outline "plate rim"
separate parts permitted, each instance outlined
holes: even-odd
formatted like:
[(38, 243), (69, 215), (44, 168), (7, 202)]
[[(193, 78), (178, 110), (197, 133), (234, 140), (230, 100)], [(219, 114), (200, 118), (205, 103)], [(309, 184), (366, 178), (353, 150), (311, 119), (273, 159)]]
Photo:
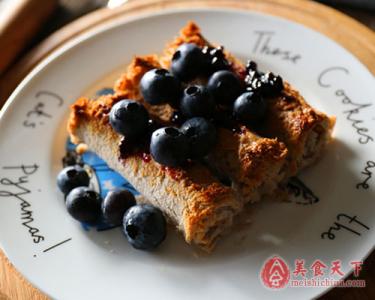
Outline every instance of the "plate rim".
[[(4, 116), (17, 99), (18, 95), (31, 81), (40, 76), (42, 72), (47, 70), (51, 62), (63, 56), (72, 49), (89, 39), (94, 39), (97, 35), (104, 34), (108, 31), (119, 26), (126, 26), (126, 24), (136, 21), (149, 18), (151, 16), (177, 13), (181, 12), (202, 11), (210, 11), (206, 8), (194, 7), (192, 8), (183, 8), (177, 9), (173, 8), (158, 12), (157, 14), (148, 12), (135, 16), (130, 17), (122, 15), (120, 15), (114, 20), (109, 20), (75, 37), (49, 54), (33, 68), (31, 72), (27, 75), (17, 87), (1, 109), (0, 112), (0, 127), (3, 126)], [(267, 16), (272, 18), (281, 19), (304, 27), (315, 32), (332, 41), (333, 40), (320, 32), (313, 29), (303, 24), (281, 17), (250, 10), (234, 9), (229, 9), (235, 12), (244, 12)], [(368, 68), (360, 59), (341, 44), (334, 40), (333, 41), (345, 50), (349, 54), (359, 61), (362, 66), (364, 66), (371, 76), (372, 73)], [(42, 292), (47, 295), (51, 296), (22, 273), (18, 271), (25, 278)], [(331, 290), (334, 287), (330, 286), (315, 296), (319, 297)], [(375, 249), (375, 244), (368, 252), (364, 258), (365, 260)], [(228, 12), (227, 8), (221, 7), (217, 7), (218, 11)], [(1, 248), (7, 257), (7, 253), (1, 244), (0, 245)], [(352, 273), (347, 273), (345, 277), (346, 278)]]

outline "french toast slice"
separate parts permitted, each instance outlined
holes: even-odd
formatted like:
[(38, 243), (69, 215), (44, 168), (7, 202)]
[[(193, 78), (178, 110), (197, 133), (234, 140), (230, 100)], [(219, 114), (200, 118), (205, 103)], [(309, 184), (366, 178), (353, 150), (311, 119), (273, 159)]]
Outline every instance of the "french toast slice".
[[(331, 117), (311, 107), (299, 93), (288, 82), (284, 81), (284, 88), (281, 95), (268, 99), (268, 103), (269, 109), (266, 115), (266, 118), (255, 132), (261, 136), (272, 138), (276, 138), (285, 143), (288, 150), (288, 165), (285, 169), (285, 179), (295, 175), (301, 170), (317, 161), (321, 155), (327, 144), (331, 139), (332, 131), (335, 124), (335, 117)], [(189, 22), (185, 27), (181, 29), (179, 36), (165, 47), (164, 54), (160, 59), (162, 67), (169, 68), (172, 57), (178, 47), (184, 43), (194, 43), (201, 47), (213, 45), (204, 38), (199, 27), (193, 22)], [(232, 70), (237, 73), (240, 78), (243, 78), (246, 70), (245, 65), (231, 54), (225, 51), (226, 58), (230, 62)], [(211, 163), (220, 162), (216, 159), (220, 158), (215, 156)], [(230, 169), (225, 171), (229, 173)]]
[[(108, 113), (115, 103), (125, 98), (139, 101), (145, 106), (152, 118), (163, 124), (169, 124), (175, 110), (167, 104), (151, 106), (142, 99), (139, 88), (139, 83), (143, 75), (151, 69), (161, 67), (168, 68), (170, 60), (177, 47), (182, 43), (193, 42), (200, 46), (210, 45), (201, 34), (199, 28), (193, 23), (189, 23), (181, 32), (180, 36), (170, 43), (161, 57), (154, 55), (135, 57), (127, 70), (115, 84), (116, 95), (101, 97), (95, 100), (80, 98), (73, 104), (68, 126), (69, 131), (73, 142), (86, 144), (107, 162), (109, 166), (127, 178), (145, 197), (150, 203), (160, 208), (169, 219), (184, 235), (186, 241), (197, 245), (207, 251), (212, 251), (219, 237), (232, 225), (233, 220), (247, 202), (254, 202), (277, 190), (279, 183), (296, 174), (299, 170), (315, 161), (329, 140), (334, 123), (334, 119), (314, 110), (305, 101), (288, 83), (284, 82), (284, 90), (280, 96), (269, 99), (270, 108), (264, 123), (255, 133), (244, 126), (234, 132), (224, 128), (218, 127), (218, 142), (204, 163), (196, 162), (183, 168), (166, 168), (157, 163), (146, 153), (136, 153), (121, 159), (121, 136), (115, 133), (108, 122)], [(227, 52), (227, 58), (233, 70), (242, 78), (245, 71), (244, 65)], [(226, 178), (230, 178), (230, 184), (224, 184)]]
[[(124, 89), (111, 96), (103, 96), (95, 100), (80, 98), (72, 106), (68, 127), (71, 138), (74, 143), (84, 143), (107, 162), (109, 166), (121, 174), (152, 204), (160, 208), (168, 218), (184, 235), (186, 241), (197, 245), (207, 251), (211, 251), (214, 247), (218, 238), (232, 225), (233, 219), (242, 210), (244, 199), (236, 190), (221, 183), (218, 176), (203, 164), (196, 162), (183, 168), (166, 168), (157, 163), (146, 153), (136, 153), (121, 159), (120, 145), (121, 141), (121, 136), (114, 132), (109, 123), (108, 114), (112, 106), (117, 102), (126, 98), (134, 99), (143, 103), (148, 110), (151, 117), (162, 123), (168, 122), (164, 117), (171, 111), (171, 107), (151, 107), (140, 97), (139, 82), (145, 72), (158, 65), (155, 56), (135, 57), (123, 78)], [(284, 165), (287, 152), (286, 146), (275, 139), (262, 138), (246, 130), (240, 133), (234, 133), (225, 129), (219, 129), (219, 144), (214, 148), (224, 155), (232, 155), (232, 151), (239, 154), (246, 163), (246, 169), (236, 163), (234, 167), (244, 169), (247, 173), (247, 188), (249, 196), (246, 201), (259, 199), (266, 190), (265, 186), (277, 185), (278, 177)], [(231, 148), (220, 150), (220, 144), (224, 144), (227, 138), (231, 139)], [(246, 138), (247, 143), (240, 142)], [(269, 180), (273, 184), (266, 184)]]

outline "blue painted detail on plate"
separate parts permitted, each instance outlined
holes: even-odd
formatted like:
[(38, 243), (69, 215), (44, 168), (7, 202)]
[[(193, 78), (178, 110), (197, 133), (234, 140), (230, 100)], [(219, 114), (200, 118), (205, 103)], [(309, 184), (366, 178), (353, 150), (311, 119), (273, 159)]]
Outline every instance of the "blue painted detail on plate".
[(114, 90), (111, 88), (103, 88), (101, 89), (96, 92), (96, 96), (98, 96), (109, 95), (114, 94)]

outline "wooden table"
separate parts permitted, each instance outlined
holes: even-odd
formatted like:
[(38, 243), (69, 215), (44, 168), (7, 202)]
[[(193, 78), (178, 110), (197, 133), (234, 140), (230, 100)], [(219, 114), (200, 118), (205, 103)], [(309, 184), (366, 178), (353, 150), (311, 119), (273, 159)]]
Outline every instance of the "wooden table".
[[(32, 67), (47, 55), (70, 39), (97, 25), (108, 22), (121, 15), (132, 17), (140, 13), (158, 11), (166, 7), (205, 6), (235, 7), (242, 9), (249, 9), (283, 17), (296, 21), (323, 33), (336, 41), (353, 53), (375, 76), (375, 36), (374, 32), (348, 17), (332, 9), (307, 0), (204, 0), (137, 0), (115, 10), (101, 9), (83, 17), (63, 28), (48, 38), (26, 56), (6, 74), (0, 78), (0, 107), (13, 89)], [(7, 299), (16, 299), (39, 300), (48, 298), (28, 283), (15, 269), (0, 250), (0, 300)], [(367, 288), (358, 288), (332, 289), (320, 299), (375, 299), (375, 251), (366, 260), (360, 279), (365, 279), (367, 283)]]

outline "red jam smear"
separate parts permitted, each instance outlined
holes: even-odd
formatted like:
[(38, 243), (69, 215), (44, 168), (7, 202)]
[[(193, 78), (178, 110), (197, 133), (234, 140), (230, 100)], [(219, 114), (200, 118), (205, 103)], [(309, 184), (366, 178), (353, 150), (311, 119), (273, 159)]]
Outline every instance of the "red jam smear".
[(151, 158), (147, 144), (149, 144), (144, 142), (146, 141), (132, 141), (128, 140), (124, 137), (120, 140), (119, 149), (120, 155), (119, 159), (124, 162), (127, 158), (134, 156), (136, 156), (141, 157), (144, 162), (148, 162), (152, 159)]
[(244, 81), (247, 74), (246, 68), (237, 64), (233, 63), (230, 64), (230, 69), (236, 74), (238, 75), (241, 81)]
[(144, 162), (149, 163), (151, 160), (152, 159), (150, 153), (149, 153), (144, 152), (140, 153), (140, 156)]
[(180, 179), (181, 175), (181, 170), (171, 167), (165, 166), (161, 166), (161, 169), (169, 175), (172, 179), (176, 180), (176, 181)]
[(149, 148), (150, 144), (151, 136), (154, 131), (161, 127), (162, 125), (151, 119), (149, 121), (149, 126), (148, 130), (144, 135), (144, 136), (139, 139), (127, 139), (126, 137), (122, 137), (119, 146), (119, 159), (124, 163), (127, 158), (134, 156), (140, 157), (143, 161), (147, 163), (151, 161), (151, 157)]

